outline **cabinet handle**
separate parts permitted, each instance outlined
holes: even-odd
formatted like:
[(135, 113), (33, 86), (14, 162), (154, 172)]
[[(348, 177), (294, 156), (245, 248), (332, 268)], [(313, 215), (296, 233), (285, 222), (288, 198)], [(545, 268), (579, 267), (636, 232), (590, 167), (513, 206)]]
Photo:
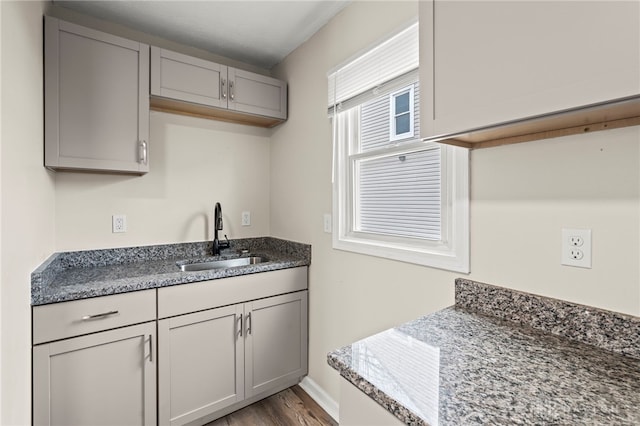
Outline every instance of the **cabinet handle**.
[(247, 327), (247, 335), (250, 335), (251, 333), (252, 324), (251, 315), (251, 311), (247, 316), (247, 321), (246, 319)]
[(98, 314), (88, 315), (82, 317), (81, 320), (84, 321), (92, 320), (97, 319), (101, 319), (110, 316), (119, 314), (119, 311), (115, 310)]
[(149, 362), (153, 362), (153, 347), (152, 340), (152, 336), (150, 333), (149, 338)]
[(226, 99), (227, 95), (225, 87), (226, 85), (226, 79), (221, 79), (221, 93), (222, 99)]
[[(239, 328), (236, 334), (238, 334), (241, 338), (243, 334), (243, 317), (241, 314), (239, 317), (239, 321), (240, 323)], [(236, 320), (236, 324), (237, 326), (237, 322)]]
[(148, 149), (147, 142), (143, 140), (139, 142), (139, 162), (145, 165), (149, 164), (148, 163)]
[(233, 101), (235, 97), (234, 90), (234, 83), (233, 81), (229, 81), (229, 92), (230, 100), (232, 100)]

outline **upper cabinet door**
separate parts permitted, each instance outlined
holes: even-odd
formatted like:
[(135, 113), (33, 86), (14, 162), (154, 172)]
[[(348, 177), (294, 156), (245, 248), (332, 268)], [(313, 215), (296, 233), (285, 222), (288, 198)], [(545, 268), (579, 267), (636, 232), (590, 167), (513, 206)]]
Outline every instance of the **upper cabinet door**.
[(151, 46), (151, 95), (216, 107), (227, 107), (228, 84), (227, 79), (227, 66)]
[(45, 21), (45, 166), (55, 169), (95, 170), (134, 173), (146, 173), (149, 169), (149, 95), (149, 45), (132, 41), (55, 19), (46, 16)]
[(285, 119), (287, 118), (287, 87), (285, 82), (269, 77), (233, 68), (229, 68), (228, 72), (229, 80), (229, 101), (228, 108), (231, 110), (270, 117)]
[(640, 90), (640, 1), (547, 2), (533, 1), (502, 2), (496, 1), (438, 1), (420, 1), (420, 72), (422, 92), (422, 136), (426, 137), (462, 131), (507, 121), (639, 94)]

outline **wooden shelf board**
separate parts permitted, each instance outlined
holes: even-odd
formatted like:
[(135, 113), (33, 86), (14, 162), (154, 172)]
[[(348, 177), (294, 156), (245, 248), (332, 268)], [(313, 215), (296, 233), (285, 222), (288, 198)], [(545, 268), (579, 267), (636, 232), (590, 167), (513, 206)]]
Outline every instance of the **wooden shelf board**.
[(164, 112), (201, 118), (210, 119), (240, 124), (267, 128), (271, 128), (285, 121), (285, 120), (249, 114), (191, 103), (152, 96), (150, 99), (150, 109), (156, 111)]
[(449, 135), (443, 135), (425, 139), (425, 141), (430, 141), (465, 147), (471, 149), (492, 147), (509, 144), (518, 143), (612, 129), (630, 126), (640, 125), (640, 95), (605, 102), (507, 122)]

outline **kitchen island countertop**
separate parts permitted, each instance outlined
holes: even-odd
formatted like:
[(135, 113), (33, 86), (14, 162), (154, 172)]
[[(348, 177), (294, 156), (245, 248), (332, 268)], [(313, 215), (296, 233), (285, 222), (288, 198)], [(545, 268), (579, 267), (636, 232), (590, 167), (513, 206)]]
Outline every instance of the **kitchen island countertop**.
[(640, 318), (460, 279), (456, 283), (456, 305), (359, 341), (330, 353), (327, 360), (342, 376), (406, 424), (426, 425), (521, 424), (597, 424), (640, 425)]

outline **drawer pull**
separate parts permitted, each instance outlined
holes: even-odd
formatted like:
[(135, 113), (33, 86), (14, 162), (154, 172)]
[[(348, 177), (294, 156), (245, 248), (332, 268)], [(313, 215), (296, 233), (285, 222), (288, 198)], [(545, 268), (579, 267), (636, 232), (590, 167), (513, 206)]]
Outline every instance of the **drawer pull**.
[(119, 311), (115, 310), (98, 314), (91, 315), (87, 315), (82, 317), (82, 321), (92, 320), (97, 319), (101, 319), (110, 316), (119, 314)]

